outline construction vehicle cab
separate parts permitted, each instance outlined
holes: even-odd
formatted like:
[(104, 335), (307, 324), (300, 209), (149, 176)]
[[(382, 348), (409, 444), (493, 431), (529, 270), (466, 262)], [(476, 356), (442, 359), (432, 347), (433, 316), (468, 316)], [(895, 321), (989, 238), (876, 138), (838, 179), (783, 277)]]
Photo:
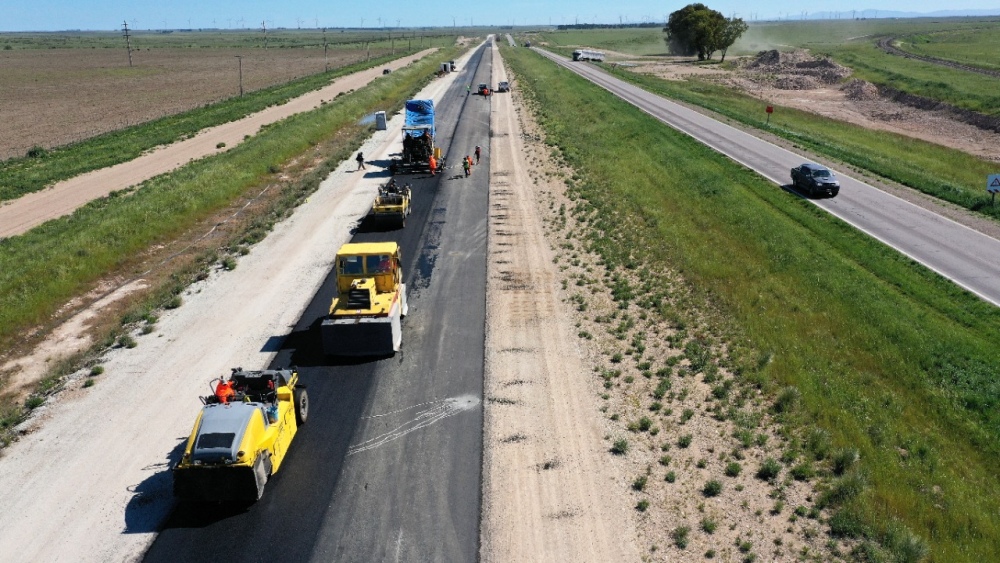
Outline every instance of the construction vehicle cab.
[(224, 386), (232, 389), (232, 394), (220, 397), (216, 394), (201, 397), (203, 407), (196, 420), (181, 459), (173, 468), (174, 495), (182, 500), (205, 501), (254, 502), (260, 498), (269, 479), (280, 468), (299, 426), (305, 423), (308, 415), (308, 397), (294, 370), (275, 370), (247, 371), (235, 367), (228, 381), (223, 380)]
[(408, 183), (402, 186), (396, 183), (395, 179), (391, 179), (380, 187), (367, 217), (373, 221), (389, 221), (397, 224), (401, 227), (405, 227), (405, 221), (411, 210), (410, 204), (412, 191)]
[(328, 314), (321, 324), (321, 336), (324, 352), (329, 355), (344, 356), (374, 356), (391, 355), (399, 350), (402, 342), (401, 320), (408, 312), (405, 283), (403, 283), (399, 245), (394, 242), (376, 243), (349, 243), (340, 248), (335, 260), (338, 295), (333, 299)]

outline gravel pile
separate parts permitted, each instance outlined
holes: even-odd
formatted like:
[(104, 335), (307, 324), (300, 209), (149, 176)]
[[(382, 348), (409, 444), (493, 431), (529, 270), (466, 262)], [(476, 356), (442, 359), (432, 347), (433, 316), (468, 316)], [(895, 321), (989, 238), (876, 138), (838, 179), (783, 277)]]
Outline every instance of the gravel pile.
[(876, 100), (879, 96), (878, 88), (873, 83), (858, 79), (854, 79), (844, 85), (841, 89), (849, 100), (860, 101)]
[(819, 88), (820, 84), (815, 77), (799, 75), (780, 75), (774, 80), (773, 87), (783, 90), (809, 90)]
[(776, 50), (759, 52), (757, 56), (740, 63), (742, 70), (754, 80), (768, 84), (776, 88), (790, 90), (814, 89), (826, 85), (836, 84), (851, 74), (851, 70), (826, 59), (816, 59), (804, 51), (780, 52)]

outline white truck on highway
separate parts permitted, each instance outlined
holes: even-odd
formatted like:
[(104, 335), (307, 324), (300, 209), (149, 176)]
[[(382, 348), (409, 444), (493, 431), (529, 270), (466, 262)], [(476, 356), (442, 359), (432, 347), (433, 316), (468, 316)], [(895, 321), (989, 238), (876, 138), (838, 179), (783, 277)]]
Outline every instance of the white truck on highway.
[(593, 50), (581, 49), (577, 49), (572, 54), (573, 61), (595, 61), (600, 62), (604, 60), (605, 56), (603, 52)]

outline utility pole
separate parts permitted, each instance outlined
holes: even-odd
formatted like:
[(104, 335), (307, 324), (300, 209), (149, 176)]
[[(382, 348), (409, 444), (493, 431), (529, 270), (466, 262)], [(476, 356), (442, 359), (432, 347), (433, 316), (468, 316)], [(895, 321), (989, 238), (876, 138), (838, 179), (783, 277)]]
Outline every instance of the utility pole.
[(326, 31), (323, 27), (323, 44), (324, 50), (325, 68), (325, 72), (329, 72), (328, 55), (328, 45), (326, 35)]
[(239, 62), (239, 94), (242, 99), (244, 92), (243, 86), (242, 71), (242, 55), (235, 55)]
[(267, 48), (267, 43), (266, 26), (266, 22), (262, 20), (262, 25), (264, 44), (264, 50), (268, 49)]
[(123, 21), (123, 36), (126, 40), (127, 51), (128, 55), (129, 65), (130, 69), (133, 65), (132, 58), (132, 51), (130, 43), (130, 36), (127, 21)]

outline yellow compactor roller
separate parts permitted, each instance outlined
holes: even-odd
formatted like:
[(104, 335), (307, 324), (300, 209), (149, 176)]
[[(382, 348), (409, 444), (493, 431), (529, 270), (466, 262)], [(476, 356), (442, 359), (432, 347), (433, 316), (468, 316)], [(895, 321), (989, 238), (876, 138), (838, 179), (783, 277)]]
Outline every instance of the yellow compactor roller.
[(305, 423), (308, 415), (308, 397), (295, 369), (253, 371), (234, 368), (229, 379), (216, 378), (215, 394), (202, 397), (203, 407), (197, 418), (181, 459), (173, 468), (174, 492), (179, 499), (193, 501), (222, 501), (253, 502), (260, 498), (268, 481), (280, 468), (298, 428)]
[(329, 355), (342, 356), (387, 356), (399, 351), (402, 341), (401, 320), (407, 313), (406, 287), (403, 282), (399, 244), (393, 242), (376, 243), (349, 243), (340, 248), (335, 261), (338, 295), (332, 301), (329, 313), (321, 325), (321, 336), (324, 352)]
[(409, 184), (398, 185), (394, 179), (390, 179), (387, 183), (380, 187), (367, 218), (373, 221), (387, 221), (398, 224), (399, 227), (405, 227), (405, 219), (411, 212), (411, 197), (412, 191)]

